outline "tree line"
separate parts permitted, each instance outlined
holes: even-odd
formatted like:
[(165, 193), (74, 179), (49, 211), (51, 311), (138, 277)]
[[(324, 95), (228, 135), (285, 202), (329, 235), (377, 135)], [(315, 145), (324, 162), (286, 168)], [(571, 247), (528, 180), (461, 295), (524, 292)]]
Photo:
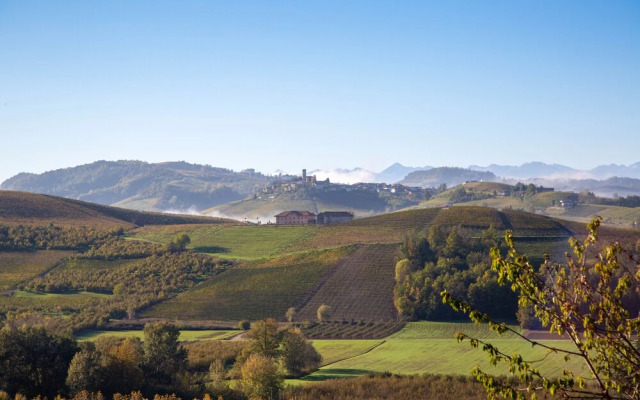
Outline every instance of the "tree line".
[[(50, 399), (59, 396), (76, 396), (83, 393), (116, 398), (122, 394), (139, 392), (149, 397), (157, 394), (176, 393), (184, 397), (203, 396), (207, 393), (231, 399), (258, 398), (272, 398), (283, 390), (283, 377), (297, 377), (318, 367), (321, 357), (299, 330), (291, 326), (281, 329), (274, 319), (255, 322), (246, 333), (247, 345), (235, 346), (232, 355), (219, 350), (205, 372), (188, 363), (188, 351), (178, 340), (180, 332), (177, 327), (167, 322), (156, 322), (145, 325), (143, 341), (136, 337), (125, 338), (103, 337), (95, 341), (78, 342), (71, 337), (52, 333), (41, 327), (4, 328), (0, 333), (0, 398), (19, 395), (28, 397), (45, 396)], [(229, 378), (239, 382), (232, 389)], [(220, 342), (212, 341), (210, 347), (219, 347)], [(197, 344), (207, 348), (207, 341)]]
[(396, 284), (394, 290), (394, 301), (399, 313), (413, 319), (446, 320), (461, 318), (461, 315), (442, 302), (440, 294), (444, 289), (477, 308), (503, 319), (515, 319), (518, 308), (516, 295), (506, 288), (498, 284), (497, 275), (491, 269), (489, 250), (492, 246), (504, 247), (504, 242), (500, 239), (500, 235), (492, 226), (481, 232), (479, 237), (472, 238), (458, 227), (431, 226), (426, 234), (421, 236), (415, 235), (406, 237), (401, 246), (395, 270)]

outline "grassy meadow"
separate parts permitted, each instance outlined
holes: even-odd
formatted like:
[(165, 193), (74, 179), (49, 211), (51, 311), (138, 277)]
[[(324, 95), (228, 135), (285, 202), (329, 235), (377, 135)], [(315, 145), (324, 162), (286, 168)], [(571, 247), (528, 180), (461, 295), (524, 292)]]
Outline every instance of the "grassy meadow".
[[(542, 360), (535, 364), (543, 373), (558, 377), (565, 368), (584, 375), (588, 373), (576, 359), (566, 362), (557, 354), (548, 352), (541, 348), (534, 348), (528, 343), (512, 334), (500, 336), (483, 326), (467, 323), (429, 322), (408, 322), (403, 329), (381, 341), (367, 340), (362, 341), (346, 340), (314, 340), (313, 344), (326, 359), (320, 370), (300, 379), (305, 382), (365, 375), (378, 372), (389, 372), (397, 374), (444, 374), (467, 375), (475, 365), (486, 371), (497, 375), (508, 374), (508, 366), (501, 364), (495, 367), (489, 365), (487, 356), (482, 350), (470, 348), (468, 342), (458, 343), (454, 338), (454, 334), (459, 331), (488, 341), (507, 354), (520, 353), (527, 361)], [(548, 340), (544, 344), (570, 349), (571, 343), (565, 340)]]
[(138, 230), (132, 238), (150, 241), (165, 244), (169, 242), (179, 233), (186, 233), (192, 241), (188, 247), (198, 252), (206, 253), (217, 257), (246, 260), (253, 260), (272, 256), (296, 250), (296, 242), (303, 240), (314, 233), (318, 228), (311, 226), (302, 226), (298, 227), (267, 225), (246, 225), (242, 226), (190, 226), (168, 227), (149, 227)]

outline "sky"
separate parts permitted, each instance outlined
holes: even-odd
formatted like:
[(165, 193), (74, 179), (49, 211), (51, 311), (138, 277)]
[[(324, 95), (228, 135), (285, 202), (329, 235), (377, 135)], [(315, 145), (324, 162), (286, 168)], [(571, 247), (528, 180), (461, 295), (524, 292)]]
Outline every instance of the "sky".
[(581, 170), (612, 163), (628, 165), (640, 161), (640, 4), (638, 0), (494, 1), (204, 1), (72, 1), (0, 0), (0, 182), (20, 172), (38, 173), (103, 160), (133, 159), (154, 162), (179, 160), (239, 170), (250, 168), (263, 172), (362, 167), (377, 172), (396, 162), (411, 166), (519, 165), (531, 161), (564, 164)]

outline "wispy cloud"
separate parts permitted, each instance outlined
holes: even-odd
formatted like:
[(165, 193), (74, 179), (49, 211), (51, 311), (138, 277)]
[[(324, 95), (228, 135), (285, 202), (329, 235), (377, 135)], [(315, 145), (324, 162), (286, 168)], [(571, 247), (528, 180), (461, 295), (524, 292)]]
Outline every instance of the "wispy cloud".
[(376, 173), (359, 168), (351, 170), (343, 169), (318, 170), (312, 171), (309, 175), (316, 175), (318, 180), (324, 180), (329, 178), (332, 183), (354, 184), (362, 182), (367, 183), (376, 181)]

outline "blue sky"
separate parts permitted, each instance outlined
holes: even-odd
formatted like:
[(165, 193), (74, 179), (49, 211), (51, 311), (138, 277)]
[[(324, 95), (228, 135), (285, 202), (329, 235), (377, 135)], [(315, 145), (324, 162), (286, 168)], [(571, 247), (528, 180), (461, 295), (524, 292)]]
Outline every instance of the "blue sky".
[(397, 161), (410, 166), (457, 166), (522, 163), (535, 160), (586, 169), (609, 163), (629, 164), (640, 161), (640, 7), (639, 1), (255, 1), (0, 1), (0, 181), (22, 171), (39, 172), (101, 160), (136, 159), (152, 162), (182, 160), (235, 169), (254, 168), (263, 171), (362, 167), (378, 171)]

